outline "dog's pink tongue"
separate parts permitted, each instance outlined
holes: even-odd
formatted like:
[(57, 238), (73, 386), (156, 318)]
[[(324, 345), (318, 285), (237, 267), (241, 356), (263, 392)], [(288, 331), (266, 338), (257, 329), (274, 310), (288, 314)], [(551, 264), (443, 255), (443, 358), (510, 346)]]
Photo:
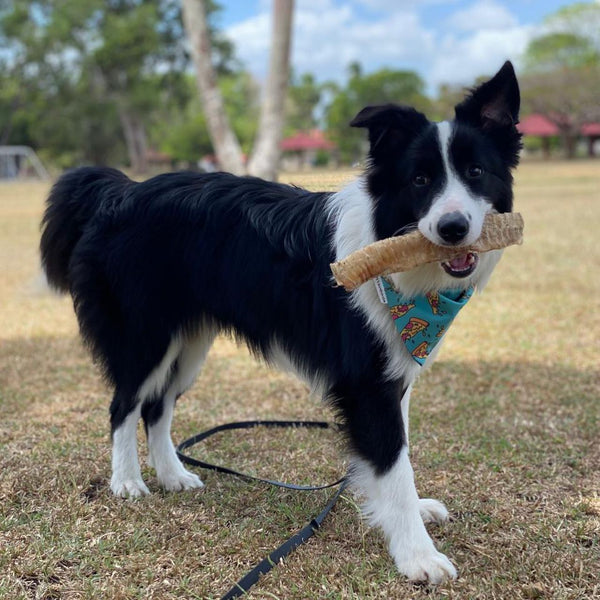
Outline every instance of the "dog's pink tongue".
[(466, 270), (470, 266), (469, 259), (469, 254), (465, 254), (465, 255), (457, 257), (458, 258), (453, 259), (448, 263), (452, 269), (458, 271), (462, 270)]

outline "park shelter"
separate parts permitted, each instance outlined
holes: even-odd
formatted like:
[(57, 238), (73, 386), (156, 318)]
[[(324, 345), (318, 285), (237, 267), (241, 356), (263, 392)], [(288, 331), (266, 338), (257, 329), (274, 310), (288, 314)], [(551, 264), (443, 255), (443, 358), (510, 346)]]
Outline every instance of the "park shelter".
[[(518, 130), (525, 136), (531, 136), (540, 137), (542, 141), (542, 150), (545, 157), (550, 156), (550, 138), (560, 136), (561, 132), (558, 126), (554, 122), (544, 115), (534, 113), (523, 118), (517, 126)], [(579, 134), (588, 140), (588, 153), (591, 157), (595, 155), (595, 145), (600, 139), (600, 123), (586, 123), (581, 126), (579, 130)]]
[(517, 125), (518, 130), (525, 136), (533, 136), (541, 138), (542, 144), (542, 150), (544, 157), (549, 157), (550, 153), (550, 138), (560, 135), (559, 128), (553, 122), (543, 115), (539, 114), (532, 114), (523, 118)]
[(600, 123), (585, 123), (581, 128), (581, 134), (588, 139), (588, 155), (593, 156), (596, 154), (595, 149), (597, 149), (597, 145), (600, 140)]
[(314, 165), (319, 151), (333, 152), (336, 148), (335, 144), (326, 138), (322, 130), (313, 129), (308, 131), (298, 132), (292, 136), (283, 139), (281, 143), (280, 147), (284, 155), (284, 161), (286, 168), (306, 168)]

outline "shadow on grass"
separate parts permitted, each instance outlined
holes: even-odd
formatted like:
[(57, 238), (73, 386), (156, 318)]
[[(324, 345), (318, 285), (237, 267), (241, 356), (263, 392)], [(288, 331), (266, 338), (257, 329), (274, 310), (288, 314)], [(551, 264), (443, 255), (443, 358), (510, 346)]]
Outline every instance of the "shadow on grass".
[[(411, 443), (419, 457), (438, 468), (447, 461), (487, 460), (491, 465), (502, 457), (523, 455), (523, 462), (556, 459), (574, 464), (598, 462), (598, 444), (594, 444), (600, 436), (600, 377), (598, 371), (524, 362), (508, 363), (443, 361), (427, 371), (416, 384), (411, 409)], [(21, 445), (30, 437), (55, 450), (58, 465), (68, 446), (104, 444), (100, 453), (105, 457), (108, 446), (107, 411), (111, 392), (100, 379), (98, 371), (77, 339), (56, 337), (4, 341), (0, 349), (0, 411), (3, 415), (0, 444), (9, 445), (19, 432)], [(222, 434), (195, 452), (208, 452), (208, 458), (267, 477), (298, 477), (302, 482), (325, 481), (338, 475), (341, 453), (336, 436), (330, 432), (257, 430)], [(238, 396), (235, 380), (223, 397), (209, 397), (219, 386), (219, 380), (228, 369), (229, 358), (210, 357), (206, 369), (178, 407), (174, 436), (181, 439), (216, 424), (214, 414), (238, 417), (242, 409), (256, 418), (311, 418), (317, 420), (329, 417), (315, 401), (300, 407), (296, 399), (287, 401), (287, 380), (258, 382), (259, 394), (273, 397), (268, 416), (243, 403), (245, 385), (241, 381)], [(233, 487), (247, 485), (243, 480), (232, 480)], [(337, 463), (338, 469), (322, 466), (329, 462)]]

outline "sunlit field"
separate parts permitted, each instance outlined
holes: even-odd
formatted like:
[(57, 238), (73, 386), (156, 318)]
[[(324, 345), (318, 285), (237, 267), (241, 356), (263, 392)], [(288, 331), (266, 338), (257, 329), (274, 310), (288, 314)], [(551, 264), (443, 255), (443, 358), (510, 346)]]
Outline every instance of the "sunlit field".
[[(430, 528), (438, 547), (458, 565), (459, 580), (433, 588), (412, 585), (397, 575), (381, 535), (362, 524), (355, 498), (346, 492), (318, 534), (259, 582), (247, 597), (291, 599), (336, 598), (435, 599), (600, 599), (600, 161), (524, 163), (517, 173), (515, 209), (523, 213), (526, 226), (524, 246), (508, 248), (487, 289), (461, 312), (447, 337), (437, 363), (416, 383), (411, 410), (412, 461), (421, 495), (445, 501), (453, 517), (450, 523)], [(110, 450), (108, 407), (111, 395), (80, 341), (70, 299), (51, 294), (42, 283), (38, 259), (39, 223), (49, 183), (0, 183), (0, 598), (217, 599), (251, 567), (319, 512), (331, 492), (288, 492), (210, 472), (199, 473), (207, 488), (176, 494), (160, 492), (152, 469), (144, 467), (144, 476), (154, 494), (136, 501), (122, 501), (109, 494)], [(259, 364), (231, 340), (219, 338), (196, 385), (179, 401), (173, 429), (176, 441), (226, 421), (257, 418), (332, 419), (332, 415), (297, 380)], [(309, 431), (258, 431), (222, 434), (203, 447), (203, 457), (265, 476), (303, 483), (334, 481), (345, 470), (343, 447), (334, 433)], [(336, 190), (356, 175), (355, 171), (286, 174), (281, 179), (316, 190)], [(144, 435), (140, 428), (141, 455), (145, 457)]]

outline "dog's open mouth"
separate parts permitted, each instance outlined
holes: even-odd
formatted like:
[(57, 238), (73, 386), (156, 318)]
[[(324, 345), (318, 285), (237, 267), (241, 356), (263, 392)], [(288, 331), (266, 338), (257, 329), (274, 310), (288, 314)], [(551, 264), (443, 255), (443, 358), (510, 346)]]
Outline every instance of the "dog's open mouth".
[(478, 254), (470, 252), (448, 261), (442, 262), (441, 264), (445, 271), (450, 275), (457, 278), (463, 278), (468, 276), (473, 273), (477, 266), (479, 259)]

